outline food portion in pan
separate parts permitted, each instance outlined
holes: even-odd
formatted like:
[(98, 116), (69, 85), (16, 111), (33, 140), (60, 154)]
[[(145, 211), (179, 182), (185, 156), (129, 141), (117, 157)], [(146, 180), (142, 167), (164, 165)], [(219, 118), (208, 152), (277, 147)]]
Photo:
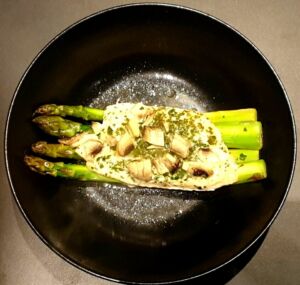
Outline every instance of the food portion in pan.
[[(25, 155), (25, 163), (34, 171), (43, 174), (86, 181), (97, 181), (158, 188), (188, 190), (214, 190), (222, 186), (259, 180), (267, 178), (265, 161), (259, 158), (259, 151), (262, 147), (262, 125), (257, 119), (257, 113), (255, 109), (245, 109), (202, 113), (197, 111), (163, 106), (150, 106), (139, 103), (118, 103), (109, 106), (104, 110), (82, 106), (44, 105), (37, 109), (33, 120), (45, 133), (58, 137), (58, 143), (37, 142), (32, 147), (32, 151), (41, 156), (78, 160), (76, 164), (63, 162), (49, 161), (30, 155)], [(62, 117), (74, 117), (91, 123), (83, 123), (69, 120)]]

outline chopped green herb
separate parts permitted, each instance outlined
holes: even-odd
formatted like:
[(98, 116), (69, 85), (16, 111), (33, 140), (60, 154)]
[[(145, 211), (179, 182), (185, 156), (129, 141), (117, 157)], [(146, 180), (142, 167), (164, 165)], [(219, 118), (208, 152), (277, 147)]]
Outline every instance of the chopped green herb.
[(112, 135), (113, 131), (111, 127), (109, 126), (107, 130), (107, 134)]
[(246, 155), (242, 153), (241, 153), (239, 157), (239, 160), (244, 161), (247, 157), (247, 155)]
[(186, 176), (187, 172), (181, 168), (177, 170), (171, 177), (172, 180), (176, 180), (184, 178)]
[(217, 142), (216, 136), (212, 135), (210, 137), (209, 135), (208, 142), (211, 146), (212, 145), (216, 144)]

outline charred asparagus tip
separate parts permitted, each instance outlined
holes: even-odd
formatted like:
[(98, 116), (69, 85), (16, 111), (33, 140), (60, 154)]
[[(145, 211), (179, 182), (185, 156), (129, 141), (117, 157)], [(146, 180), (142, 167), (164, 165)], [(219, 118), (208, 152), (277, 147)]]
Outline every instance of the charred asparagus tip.
[(47, 174), (56, 177), (60, 177), (78, 180), (81, 181), (95, 181), (113, 183), (121, 183), (113, 178), (106, 177), (99, 174), (89, 169), (85, 165), (70, 164), (66, 164), (63, 162), (50, 162), (46, 160), (42, 159), (38, 157), (26, 155), (24, 158), (25, 163), (31, 170), (43, 175)]
[(40, 115), (46, 115), (50, 113), (53, 105), (54, 106), (56, 105), (54, 104), (47, 104), (43, 105), (39, 107), (34, 111), (33, 116)]
[(34, 115), (58, 115), (63, 117), (68, 116), (80, 118), (86, 120), (100, 121), (104, 119), (103, 118), (104, 111), (100, 109), (82, 106), (80, 105), (76, 106), (60, 105), (51, 104), (47, 104), (39, 107), (34, 113)]
[(58, 158), (65, 158), (81, 160), (82, 158), (75, 151), (75, 149), (70, 146), (61, 144), (50, 144), (44, 141), (41, 141), (34, 143), (31, 148), (34, 153), (45, 156), (49, 157)]
[(80, 123), (65, 119), (64, 119), (59, 116), (38, 116), (33, 119), (33, 122), (39, 126), (44, 132), (53, 136), (62, 137), (72, 137), (78, 133), (88, 131), (86, 132), (91, 132), (92, 130), (91, 126), (82, 124)]
[(24, 160), (25, 164), (33, 171), (43, 175), (48, 174), (55, 176), (53, 172), (53, 163), (50, 162), (42, 159), (41, 158), (27, 155), (25, 155)]

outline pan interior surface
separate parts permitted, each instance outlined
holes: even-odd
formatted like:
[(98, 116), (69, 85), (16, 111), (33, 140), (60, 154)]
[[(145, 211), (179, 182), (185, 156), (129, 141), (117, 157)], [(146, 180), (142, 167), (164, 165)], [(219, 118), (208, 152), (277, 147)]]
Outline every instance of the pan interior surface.
[[(288, 190), (294, 165), (295, 141), (292, 115), (284, 90), (272, 69), (258, 51), (240, 35), (215, 19), (194, 11), (167, 5), (132, 5), (97, 14), (82, 21), (61, 34), (36, 59), (24, 76), (16, 92), (10, 111), (6, 135), (6, 159), (9, 176), (14, 195), (26, 219), (38, 235), (57, 253), (80, 268), (93, 274), (112, 280), (131, 283), (160, 283), (173, 282), (203, 275), (215, 269), (236, 257), (257, 239), (268, 227), (282, 205)], [(264, 129), (264, 147), (261, 153), (268, 165), (268, 179), (259, 182), (225, 187), (213, 192), (190, 192), (156, 189), (130, 188), (123, 186), (62, 180), (36, 174), (27, 169), (23, 162), (24, 152), (29, 152), (29, 146), (37, 140), (56, 141), (37, 129), (31, 122), (33, 111), (42, 104), (49, 103), (74, 105), (79, 104), (102, 108), (117, 102), (141, 102), (151, 105), (163, 105), (207, 111), (225, 109), (256, 108)]]

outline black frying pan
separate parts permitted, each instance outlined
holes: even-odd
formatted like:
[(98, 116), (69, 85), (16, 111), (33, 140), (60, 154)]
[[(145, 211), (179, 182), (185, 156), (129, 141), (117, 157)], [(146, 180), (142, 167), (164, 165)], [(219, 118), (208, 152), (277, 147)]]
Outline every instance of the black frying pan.
[[(256, 48), (239, 33), (220, 21), (199, 12), (175, 6), (151, 4), (126, 6), (101, 12), (85, 19), (69, 28), (53, 40), (37, 57), (25, 73), (15, 93), (8, 115), (5, 143), (6, 166), (13, 194), (26, 220), (41, 239), (53, 250), (67, 261), (88, 272), (112, 280), (131, 283), (156, 283), (173, 282), (202, 276), (223, 266), (247, 250), (269, 227), (281, 208), (289, 189), (295, 164), (295, 127), (290, 106), (281, 82), (268, 62)], [(93, 105), (103, 108), (109, 104), (115, 103), (118, 99), (122, 102), (128, 101), (196, 108), (204, 111), (256, 107), (264, 130), (264, 146), (262, 154), (268, 165), (268, 179), (259, 182), (227, 187), (209, 193), (138, 189), (62, 180), (38, 175), (30, 171), (23, 163), (23, 155), (36, 140), (53, 140), (36, 129), (31, 122), (33, 110), (45, 103)]]

